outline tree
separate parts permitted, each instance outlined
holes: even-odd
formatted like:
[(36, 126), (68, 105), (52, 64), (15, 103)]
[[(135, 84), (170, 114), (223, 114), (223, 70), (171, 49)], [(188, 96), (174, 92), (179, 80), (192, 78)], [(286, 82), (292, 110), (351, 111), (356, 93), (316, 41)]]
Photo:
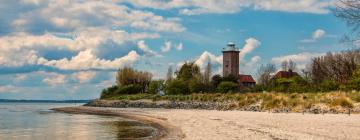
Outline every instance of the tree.
[(140, 85), (142, 88), (141, 92), (143, 92), (145, 93), (152, 78), (152, 74), (148, 72), (134, 70), (134, 69), (129, 67), (125, 67), (123, 68), (122, 68), (117, 71), (116, 80), (117, 84), (120, 88), (121, 86), (134, 85)]
[(175, 95), (180, 94), (185, 95), (190, 93), (189, 90), (187, 83), (185, 81), (177, 79), (167, 82), (165, 90), (165, 93), (171, 95)]
[(222, 93), (224, 93), (235, 92), (238, 87), (238, 84), (237, 84), (233, 82), (228, 81), (224, 81), (222, 82), (218, 85), (217, 90)]
[(359, 64), (360, 66), (360, 50), (348, 50), (350, 51), (345, 51), (337, 53), (330, 53), (330, 52), (323, 56), (320, 56), (313, 59), (311, 63), (311, 70), (312, 80), (315, 84), (319, 84), (326, 80), (330, 80), (335, 81), (339, 84), (344, 84), (348, 83), (351, 78), (352, 75), (356, 69)]
[(290, 70), (295, 71), (296, 69), (297, 64), (292, 60), (291, 59), (287, 62), (289, 63), (288, 70)]
[(216, 88), (222, 81), (222, 77), (218, 74), (217, 74), (213, 76), (211, 81), (212, 85)]
[(350, 86), (352, 89), (360, 90), (360, 68), (358, 68), (353, 74), (351, 79)]
[(222, 78), (222, 81), (226, 81), (236, 83), (238, 83), (238, 78), (235, 76), (230, 74), (230, 75), (227, 76)]
[(198, 66), (193, 62), (187, 62), (183, 64), (179, 70), (179, 71), (176, 72), (177, 78), (178, 79), (180, 79), (184, 81), (188, 81), (193, 78), (200, 78), (201, 75), (199, 66)]
[[(344, 39), (352, 42), (356, 42), (360, 40), (360, 1), (358, 0), (338, 0), (339, 2), (338, 4), (337, 2), (336, 8), (334, 12), (336, 16), (346, 21), (349, 26), (352, 27), (353, 32), (352, 34), (354, 35), (347, 36), (346, 35)], [(352, 36), (354, 37), (351, 37)]]
[(207, 91), (206, 88), (207, 88), (205, 84), (206, 83), (203, 83), (199, 80), (195, 79), (191, 79), (193, 80), (190, 80), (188, 84), (189, 84), (189, 89), (191, 93), (202, 93)]
[(258, 80), (259, 84), (263, 85), (265, 87), (269, 87), (271, 83), (271, 74), (275, 72), (276, 70), (276, 66), (274, 64), (268, 63), (270, 64), (262, 65), (261, 65), (257, 72), (258, 78)]
[(283, 71), (296, 70), (296, 64), (293, 60), (289, 59), (291, 60), (286, 60), (282, 61), (282, 65), (281, 63), (282, 69)]
[(163, 83), (165, 82), (162, 80), (153, 80), (155, 81), (151, 81), (149, 85), (149, 90), (147, 91), (151, 94), (158, 94), (162, 89), (163, 91), (164, 85)]
[(210, 83), (211, 71), (211, 65), (210, 61), (209, 61), (204, 72), (204, 82), (205, 84), (209, 84)]
[(166, 81), (171, 81), (173, 78), (173, 73), (172, 66), (169, 66), (167, 73)]

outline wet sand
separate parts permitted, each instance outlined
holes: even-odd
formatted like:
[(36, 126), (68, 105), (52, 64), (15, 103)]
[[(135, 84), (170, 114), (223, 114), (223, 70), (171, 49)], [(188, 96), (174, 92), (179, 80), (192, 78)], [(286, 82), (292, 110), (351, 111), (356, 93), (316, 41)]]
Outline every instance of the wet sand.
[(104, 115), (118, 115), (123, 117), (151, 123), (161, 129), (161, 139), (168, 139), (203, 140), (222, 140), (251, 139), (295, 139), (293, 140), (302, 139), (360, 139), (360, 115), (332, 114), (312, 114), (290, 113), (277, 113), (257, 112), (235, 111), (200, 110), (166, 109), (153, 109), (149, 108), (145, 109), (135, 108), (112, 108), (90, 107), (79, 106), (81, 107), (75, 107), (56, 109), (58, 111), (62, 111), (72, 113), (84, 113)]

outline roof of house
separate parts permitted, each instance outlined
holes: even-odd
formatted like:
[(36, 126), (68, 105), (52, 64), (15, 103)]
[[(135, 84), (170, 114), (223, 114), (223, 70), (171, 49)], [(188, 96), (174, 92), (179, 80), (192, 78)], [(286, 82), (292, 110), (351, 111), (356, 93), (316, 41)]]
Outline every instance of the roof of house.
[(287, 71), (280, 71), (276, 73), (273, 77), (274, 78), (288, 78), (300, 76), (297, 72), (294, 72), (291, 70)]
[(239, 81), (242, 83), (256, 83), (256, 82), (251, 75), (241, 75), (240, 73), (239, 77)]

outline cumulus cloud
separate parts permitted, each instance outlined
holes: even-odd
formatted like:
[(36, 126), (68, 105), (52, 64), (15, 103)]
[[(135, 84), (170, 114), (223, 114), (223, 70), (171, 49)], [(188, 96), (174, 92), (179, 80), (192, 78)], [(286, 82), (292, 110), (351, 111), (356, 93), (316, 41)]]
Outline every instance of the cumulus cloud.
[[(99, 69), (111, 68), (130, 64), (135, 62), (139, 56), (135, 51), (131, 51), (123, 58), (118, 56), (115, 60), (99, 59), (98, 54), (104, 49), (103, 45), (109, 42), (115, 43), (116, 45), (120, 46), (127, 42), (131, 42), (147, 38), (158, 38), (159, 34), (145, 33), (130, 33), (120, 30), (109, 30), (101, 28), (90, 28), (78, 32), (68, 37), (53, 35), (55, 34), (48, 33), (41, 35), (34, 35), (23, 33), (16, 34), (0, 38), (0, 65), (8, 67), (20, 67), (26, 65), (40, 65), (51, 66), (63, 69), (72, 69), (101, 68)], [(44, 51), (69, 51), (78, 55), (73, 56), (72, 60), (65, 58), (58, 60), (50, 60), (43, 57), (39, 52)], [(143, 41), (138, 41), (138, 48), (146, 53), (144, 55), (157, 56), (157, 53), (148, 48)], [(84, 67), (80, 66), (86, 62), (88, 62)], [(62, 67), (61, 64), (67, 65)], [(115, 65), (112, 67), (108, 65)], [(82, 59), (88, 59), (86, 60), (80, 60)]]
[(50, 73), (49, 76), (43, 79), (43, 82), (47, 84), (52, 86), (56, 86), (64, 84), (66, 81), (66, 76), (62, 74), (52, 73)]
[(161, 50), (163, 53), (168, 52), (173, 48), (174, 48), (178, 51), (181, 51), (183, 48), (183, 44), (181, 43), (179, 43), (176, 47), (175, 44), (174, 45), (171, 41), (166, 41), (162, 47), (161, 46)]
[(326, 35), (326, 31), (322, 29), (319, 29), (315, 30), (312, 34), (312, 35), (310, 39), (305, 39), (300, 41), (300, 42), (305, 43), (310, 43), (315, 42), (322, 38)]
[(169, 52), (171, 49), (171, 42), (170, 41), (166, 41), (161, 49), (162, 52)]
[(313, 32), (312, 38), (315, 39), (319, 39), (323, 37), (326, 33), (325, 31), (321, 29), (317, 29), (317, 30)]
[(15, 78), (14, 79), (15, 83), (16, 82), (24, 81), (27, 77), (26, 75), (22, 74), (17, 74)]
[(72, 77), (77, 80), (80, 82), (78, 83), (84, 83), (88, 82), (96, 76), (96, 72), (94, 71), (82, 71), (72, 74)]
[(330, 12), (329, 8), (330, 9), (333, 5), (332, 0), (305, 0), (307, 1), (291, 0), (284, 1), (278, 0), (235, 0), (227, 1), (209, 0), (205, 2), (196, 0), (187, 0), (165, 1), (149, 0), (145, 2), (140, 0), (118, 0), (121, 2), (126, 2), (134, 5), (140, 7), (152, 8), (157, 9), (179, 9), (179, 14), (190, 15), (194, 15), (212, 13), (220, 13), (218, 14), (227, 13), (233, 13), (238, 12), (246, 8), (251, 8), (256, 10), (277, 11), (297, 13), (305, 13), (326, 14)]
[(13, 93), (18, 91), (17, 87), (16, 87), (12, 85), (0, 85), (0, 93)]
[[(165, 18), (151, 12), (132, 9), (124, 5), (120, 5), (113, 1), (89, 1), (75, 0), (69, 1), (47, 0), (28, 0), (17, 3), (17, 6), (21, 5), (25, 6), (31, 4), (39, 5), (34, 8), (30, 8), (22, 13), (20, 12), (17, 19), (13, 21), (13, 25), (26, 27), (25, 29), (31, 30), (35, 28), (41, 31), (71, 31), (86, 27), (101, 27), (105, 26), (110, 27), (130, 27), (138, 29), (165, 32), (181, 32), (185, 30), (185, 28), (173, 18)], [(43, 28), (39, 28), (37, 27), (43, 24)]]
[(250, 38), (246, 40), (245, 39), (245, 44), (243, 48), (242, 48), (240, 53), (239, 56), (239, 60), (240, 62), (243, 61), (244, 58), (246, 54), (247, 54), (253, 51), (253, 50), (261, 45), (261, 42), (254, 38)]
[(272, 58), (271, 62), (280, 66), (283, 61), (287, 61), (291, 60), (293, 61), (297, 64), (297, 68), (299, 69), (303, 69), (307, 66), (306, 65), (310, 63), (312, 58), (319, 56), (324, 55), (324, 53), (318, 53), (302, 52), (303, 53), (295, 54), (294, 54), (282, 56)]
[(38, 64), (54, 67), (65, 70), (80, 70), (99, 69), (116, 69), (120, 67), (129, 66), (130, 66), (139, 59), (140, 56), (134, 51), (130, 51), (127, 55), (111, 60), (100, 59), (95, 56), (91, 50), (86, 50), (80, 52), (75, 56), (70, 59), (65, 58), (58, 60), (48, 60), (44, 58), (40, 58), (38, 61)]
[(150, 56), (155, 56), (159, 57), (162, 55), (160, 55), (156, 52), (152, 50), (146, 45), (144, 40), (142, 40), (137, 43), (137, 47), (145, 53), (145, 55)]
[(222, 63), (223, 58), (222, 60), (222, 55), (218, 56), (215, 55), (209, 52), (206, 51), (204, 52), (195, 60), (195, 64), (199, 66), (202, 71), (204, 71), (208, 63), (210, 62), (215, 71), (214, 71), (216, 74), (221, 72), (221, 68), (223, 61)]
[(248, 74), (255, 75), (256, 70), (260, 64), (262, 59), (260, 56), (253, 56), (249, 61), (241, 63), (240, 68), (240, 73), (244, 74)]
[(176, 48), (179, 52), (180, 51), (183, 49), (183, 44), (181, 43), (180, 42)]

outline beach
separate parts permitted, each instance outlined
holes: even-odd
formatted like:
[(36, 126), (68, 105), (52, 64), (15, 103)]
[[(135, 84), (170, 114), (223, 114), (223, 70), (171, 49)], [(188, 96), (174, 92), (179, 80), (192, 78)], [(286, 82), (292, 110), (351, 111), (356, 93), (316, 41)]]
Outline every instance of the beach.
[(256, 139), (295, 139), (293, 140), (302, 139), (360, 139), (360, 115), (335, 114), (279, 113), (240, 111), (197, 110), (191, 109), (183, 109), (139, 108), (111, 108), (78, 106), (54, 109), (57, 111), (72, 113), (80, 113), (104, 115), (117, 115), (150, 123), (154, 125), (160, 129), (162, 134), (161, 139), (173, 139), (196, 140), (219, 140)]

